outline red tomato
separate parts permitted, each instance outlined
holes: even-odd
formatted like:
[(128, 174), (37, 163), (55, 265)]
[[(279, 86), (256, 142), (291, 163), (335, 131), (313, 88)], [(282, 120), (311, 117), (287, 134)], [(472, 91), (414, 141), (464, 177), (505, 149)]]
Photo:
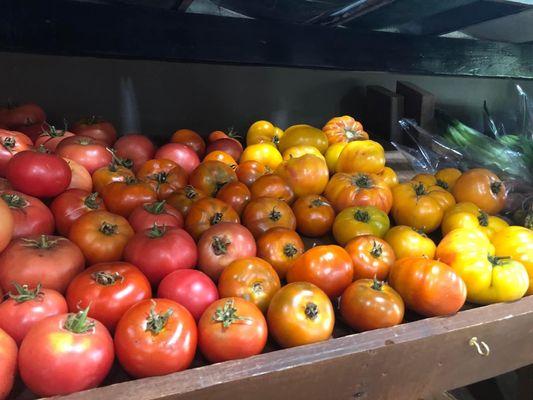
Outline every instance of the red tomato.
[(1, 199), (8, 205), (12, 215), (14, 223), (14, 228), (12, 238), (17, 238), (32, 235), (37, 235), (44, 234), (49, 235), (54, 233), (55, 226), (53, 214), (44, 203), (37, 198), (15, 191), (8, 190), (0, 194)]
[(223, 151), (227, 153), (234, 159), (238, 161), (243, 151), (243, 147), (241, 143), (237, 140), (232, 138), (221, 138), (217, 140), (210, 143), (207, 147), (206, 152), (207, 154), (213, 151)]
[(342, 247), (334, 245), (323, 245), (314, 247), (308, 250), (294, 262), (287, 272), (287, 282), (310, 282), (322, 289), (329, 297), (333, 298), (341, 295), (346, 288), (353, 281), (353, 263), (350, 256)]
[(193, 130), (187, 129), (180, 129), (175, 131), (171, 139), (171, 143), (180, 143), (188, 146), (195, 151), (200, 159), (204, 157), (205, 153), (206, 146), (205, 142), (201, 136)]
[(355, 330), (360, 331), (364, 331), (389, 327), (400, 324), (402, 322), (404, 314), (404, 304), (402, 299), (398, 293), (388, 285), (375, 279), (361, 279), (355, 281), (346, 289), (342, 295), (340, 303), (340, 312), (344, 320)]
[(213, 226), (205, 231), (202, 235), (198, 243), (198, 250), (199, 254), (198, 263), (198, 267), (215, 281), (217, 281), (223, 269), (235, 260), (247, 257), (254, 257), (256, 254), (256, 243), (250, 231), (238, 223), (224, 222)]
[(89, 173), (91, 174), (99, 168), (106, 166), (112, 162), (113, 158), (112, 153), (106, 148), (106, 144), (89, 137), (76, 135), (65, 139), (57, 146), (56, 153), (62, 157), (74, 160), (86, 168)]
[(198, 345), (203, 355), (211, 362), (220, 362), (229, 360), (240, 359), (260, 354), (265, 347), (268, 335), (265, 317), (256, 305), (238, 297), (222, 298), (211, 304), (203, 314), (198, 324)]
[(11, 391), (17, 371), (17, 346), (14, 340), (4, 331), (0, 328), (0, 399), (6, 399)]
[(345, 249), (352, 259), (354, 266), (354, 280), (366, 278), (370, 279), (375, 278), (381, 281), (386, 279), (396, 259), (395, 254), (391, 246), (385, 240), (375, 236), (369, 235), (357, 237), (351, 240), (345, 245)]
[(96, 320), (87, 319), (87, 308), (75, 314), (65, 314), (49, 317), (37, 323), (28, 333), (22, 343), (19, 354), (19, 370), (23, 381), (32, 392), (39, 396), (48, 396), (63, 395), (96, 387), (102, 382), (110, 370), (114, 360), (113, 341), (105, 326)]
[(10, 183), (6, 178), (0, 177), (0, 191), (9, 190), (13, 189)]
[(24, 134), (19, 132), (0, 129), (0, 176), (4, 177), (6, 173), (7, 164), (12, 157), (16, 154), (23, 151), (31, 149), (33, 145), (33, 143), (29, 137)]
[(251, 199), (251, 195), (250, 191), (246, 185), (240, 182), (230, 182), (223, 186), (218, 192), (216, 198), (223, 201), (229, 205), (240, 215), (241, 215), (245, 207)]
[(27, 104), (15, 105), (9, 105), (6, 109), (0, 110), (0, 123), (12, 128), (41, 124), (47, 119), (44, 110), (39, 105), (32, 103), (25, 103)]
[(71, 130), (78, 135), (89, 137), (102, 142), (108, 146), (112, 146), (115, 143), (117, 136), (116, 130), (110, 122), (96, 116), (90, 116), (90, 117), (82, 119), (74, 124)]
[(26, 151), (15, 154), (8, 163), (6, 169), (6, 176), (13, 186), (14, 189), (33, 196), (40, 197), (54, 197), (66, 190), (70, 183), (72, 175), (70, 167), (65, 160), (55, 154), (51, 154), (39, 151)]
[(259, 237), (264, 233), (270, 229), (280, 227), (292, 230), (296, 230), (296, 219), (292, 210), (284, 201), (273, 198), (264, 197), (250, 201), (244, 210), (242, 219), (243, 223), (252, 233), (255, 237)]
[(185, 170), (189, 174), (200, 164), (200, 160), (194, 150), (187, 146), (183, 144), (177, 143), (169, 143), (159, 148), (155, 154), (154, 159), (168, 159), (175, 162)]
[(143, 204), (157, 201), (157, 194), (151, 185), (145, 182), (141, 182), (134, 178), (126, 178), (126, 181), (122, 182), (113, 182), (104, 187), (101, 194), (106, 206), (108, 210), (115, 214), (123, 216), (127, 218), (132, 213), (134, 209)]
[(168, 228), (183, 228), (184, 220), (180, 212), (173, 207), (167, 204), (165, 200), (156, 202), (143, 204), (134, 209), (128, 218), (130, 224), (135, 232), (143, 231), (151, 228), (155, 225), (164, 226)]
[(55, 218), (57, 230), (62, 236), (68, 236), (72, 224), (83, 215), (91, 211), (100, 210), (106, 210), (105, 206), (102, 200), (96, 192), (92, 193), (77, 189), (71, 189), (64, 192), (55, 198), (50, 205), (50, 209)]
[(85, 167), (73, 160), (67, 159), (69, 158), (64, 158), (68, 165), (71, 170), (72, 177), (69, 185), (66, 189), (79, 189), (87, 191), (92, 191), (93, 187), (92, 177)]
[(60, 130), (51, 125), (46, 124), (43, 126), (42, 133), (35, 139), (35, 147), (39, 147), (42, 145), (51, 152), (55, 151), (59, 143), (64, 139), (68, 137), (74, 136), (74, 133), (64, 130)]
[(160, 298), (164, 298), (172, 300), (184, 306), (192, 315), (197, 322), (207, 307), (219, 298), (217, 287), (209, 277), (201, 271), (190, 269), (182, 269), (173, 272), (166, 276), (159, 284), (157, 295)]
[(114, 162), (105, 167), (102, 167), (96, 170), (92, 175), (92, 179), (94, 186), (94, 190), (100, 193), (102, 193), (105, 187), (110, 184), (114, 182), (125, 182), (135, 178), (135, 174), (129, 169), (123, 166), (117, 164)]
[(183, 370), (189, 367), (195, 355), (197, 343), (197, 329), (194, 319), (185, 307), (173, 301), (165, 299), (153, 299), (141, 301), (127, 311), (118, 323), (115, 335), (115, 345), (116, 353), (120, 363), (129, 374), (137, 378), (169, 374)]
[(193, 239), (187, 232), (182, 229), (176, 228), (167, 228), (154, 225), (151, 229), (136, 233), (129, 241), (124, 250), (124, 259), (138, 267), (148, 278), (152, 284), (156, 285), (166, 276), (175, 270), (193, 268), (196, 264), (198, 256), (196, 245)]
[(38, 322), (48, 317), (68, 312), (67, 304), (64, 297), (57, 291), (50, 289), (41, 289), (39, 284), (34, 290), (25, 285), (21, 286), (15, 282), (15, 290), (9, 293), (9, 298), (0, 305), (0, 328), (9, 334), (16, 342), (19, 346), (30, 329)]
[(143, 300), (151, 298), (152, 293), (150, 283), (141, 271), (131, 264), (124, 262), (112, 262), (108, 263), (100, 263), (88, 268), (75, 277), (68, 287), (66, 295), (69, 311), (74, 312), (82, 308), (90, 307), (88, 316), (102, 322), (110, 332), (114, 332), (116, 325), (124, 313), (133, 305)]
[(22, 282), (30, 287), (36, 287), (39, 283), (44, 288), (54, 289), (64, 294), (69, 283), (85, 266), (83, 255), (79, 248), (68, 239), (57, 236), (40, 235), (16, 239), (0, 254), (0, 287), (6, 292), (15, 289), (13, 282)]
[(133, 170), (136, 171), (147, 161), (153, 158), (155, 151), (155, 147), (151, 140), (145, 136), (138, 134), (129, 134), (119, 138), (114, 145), (115, 152), (117, 156), (126, 159), (130, 159), (133, 163)]
[(2, 252), (11, 241), (14, 229), (14, 219), (10, 210), (8, 206), (4, 201), (0, 201), (0, 221), (2, 221), (0, 224), (0, 252)]

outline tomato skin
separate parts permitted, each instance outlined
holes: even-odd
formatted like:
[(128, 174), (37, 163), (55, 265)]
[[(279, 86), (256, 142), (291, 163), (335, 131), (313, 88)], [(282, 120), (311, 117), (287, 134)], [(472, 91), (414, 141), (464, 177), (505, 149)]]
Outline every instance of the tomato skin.
[(176, 228), (169, 228), (154, 226), (153, 228), (136, 233), (129, 241), (124, 250), (124, 259), (136, 266), (144, 273), (152, 284), (156, 285), (167, 275), (176, 270), (194, 268), (198, 259), (198, 253), (195, 242), (189, 234), (182, 229)]
[(3, 221), (0, 225), (0, 253), (6, 248), (11, 241), (14, 229), (14, 219), (12, 215), (11, 211), (8, 206), (4, 201), (0, 201), (0, 221)]
[(393, 288), (386, 284), (372, 279), (359, 279), (354, 282), (342, 293), (340, 304), (340, 312), (343, 318), (350, 327), (359, 332), (389, 327), (397, 325), (402, 322), (404, 314), (404, 303), (401, 297)]
[(208, 196), (202, 192), (191, 185), (187, 185), (183, 188), (178, 190), (167, 198), (166, 201), (177, 210), (185, 217), (186, 217), (188, 213), (191, 206), (197, 201)]
[(251, 201), (246, 207), (242, 217), (243, 225), (247, 227), (256, 238), (260, 236), (271, 228), (280, 227), (286, 228), (292, 230), (296, 230), (296, 219), (292, 210), (284, 201), (278, 199), (266, 197), (262, 197)]
[(71, 226), (69, 233), (69, 239), (79, 246), (89, 265), (104, 262), (119, 261), (122, 257), (124, 248), (129, 240), (134, 234), (133, 230), (126, 219), (121, 216), (113, 214), (107, 211), (100, 210), (86, 213), (76, 220)]
[(184, 223), (184, 219), (180, 212), (173, 207), (169, 205), (164, 201), (144, 204), (135, 208), (128, 218), (129, 223), (135, 232), (143, 231), (152, 228), (155, 224), (159, 226), (164, 226), (168, 228), (182, 228)]
[(221, 297), (238, 297), (250, 301), (254, 304), (264, 313), (266, 313), (271, 300), (274, 294), (280, 289), (281, 285), (280, 280), (275, 270), (268, 262), (257, 257), (249, 257), (235, 260), (226, 267), (223, 270), (218, 281), (218, 289)]
[(259, 178), (267, 173), (267, 169), (264, 165), (257, 161), (251, 160), (240, 163), (235, 170), (238, 180), (244, 184), (249, 187)]
[(9, 395), (13, 386), (17, 370), (17, 356), (18, 350), (15, 341), (4, 331), (0, 328), (0, 347), (2, 350), (0, 353), (0, 399), (6, 399)]
[(133, 170), (137, 171), (143, 163), (153, 158), (155, 151), (155, 146), (149, 138), (143, 135), (137, 134), (128, 134), (121, 137), (115, 142), (114, 147), (117, 156), (121, 158), (133, 160)]
[(63, 395), (96, 387), (100, 384), (110, 371), (114, 358), (113, 341), (105, 326), (96, 320), (91, 320), (94, 324), (93, 328), (84, 333), (74, 333), (64, 328), (66, 321), (70, 314), (61, 314), (44, 319), (32, 327), (22, 342), (19, 353), (19, 367), (21, 378), (29, 389), (38, 396), (47, 396)]
[(385, 165), (385, 153), (383, 147), (377, 142), (370, 140), (359, 140), (348, 143), (342, 150), (338, 158), (335, 168), (336, 172), (354, 173), (359, 172), (371, 173), (376, 174), (382, 171)]
[(236, 211), (230, 206), (220, 200), (212, 198), (203, 198), (194, 203), (191, 207), (185, 219), (185, 228), (194, 239), (198, 240), (203, 233), (213, 226), (223, 222), (229, 222), (240, 223), (240, 218)]
[(19, 347), (31, 327), (41, 320), (48, 317), (68, 312), (67, 304), (64, 297), (57, 291), (50, 289), (34, 289), (36, 296), (27, 300), (16, 296), (20, 294), (28, 293), (28, 288), (21, 287), (21, 291), (11, 292), (9, 298), (0, 304), (0, 327), (14, 339)]
[(57, 155), (44, 153), (37, 151), (24, 151), (14, 155), (7, 164), (6, 171), (6, 176), (11, 183), (14, 189), (36, 197), (54, 197), (66, 190), (70, 183), (72, 175), (71, 170), (66, 161)]
[(435, 258), (436, 246), (432, 239), (428, 237), (423, 232), (407, 226), (401, 225), (392, 227), (385, 235), (384, 239), (392, 248), (397, 259), (400, 259), (406, 257), (425, 257), (431, 259)]
[(335, 117), (329, 120), (322, 129), (328, 139), (329, 145), (341, 142), (350, 142), (356, 140), (368, 140), (369, 136), (363, 129), (362, 124), (354, 119), (353, 117), (344, 115), (345, 116)]
[(106, 210), (104, 203), (97, 193), (92, 193), (78, 189), (69, 189), (58, 196), (53, 200), (50, 206), (50, 209), (55, 218), (57, 231), (64, 236), (68, 236), (72, 224), (83, 215), (91, 211)]
[(334, 311), (331, 301), (323, 291), (311, 283), (305, 282), (294, 282), (283, 287), (273, 296), (267, 314), (267, 318), (270, 334), (281, 347), (288, 348), (328, 340), (332, 335), (335, 319)]
[(329, 179), (329, 173), (325, 159), (316, 156), (311, 154), (307, 154), (300, 157), (289, 159), (278, 166), (275, 173), (283, 178), (293, 190), (296, 197), (302, 197), (311, 194), (321, 194), (326, 187)]
[(382, 281), (386, 279), (396, 259), (393, 249), (385, 240), (375, 236), (367, 235), (369, 236), (360, 236), (351, 240), (346, 244), (345, 249), (351, 257), (354, 267), (354, 280), (363, 279), (375, 279)]
[(83, 255), (79, 248), (69, 240), (63, 237), (46, 235), (38, 235), (13, 240), (0, 256), (0, 286), (5, 293), (15, 289), (13, 282), (22, 282), (30, 287), (36, 287), (40, 283), (43, 288), (54, 289), (63, 294), (69, 283), (85, 266)]
[(157, 201), (157, 194), (150, 184), (133, 179), (123, 182), (114, 182), (104, 187), (101, 194), (107, 209), (113, 213), (127, 218), (132, 213), (134, 209), (143, 204)]
[(344, 245), (353, 238), (364, 235), (371, 235), (379, 237), (383, 237), (390, 227), (390, 222), (387, 214), (373, 206), (362, 206), (360, 207), (349, 207), (340, 212), (335, 218), (332, 231), (335, 239), (340, 245)]
[(202, 235), (198, 243), (198, 253), (199, 251), (198, 268), (208, 275), (212, 280), (216, 282), (224, 268), (237, 259), (255, 256), (257, 250), (255, 241), (250, 231), (238, 223), (224, 222), (215, 225), (206, 230)]
[[(267, 326), (265, 318), (259, 309), (252, 303), (237, 297), (231, 297), (218, 300), (210, 305), (203, 314), (198, 324), (198, 343), (200, 351), (212, 363), (249, 357), (261, 353), (267, 341)], [(228, 310), (232, 316), (246, 319), (246, 323), (242, 323), (238, 320), (225, 327), (223, 320), (216, 319), (219, 313)]]
[(217, 195), (219, 189), (226, 184), (232, 182), (237, 181), (236, 175), (233, 169), (227, 165), (219, 161), (213, 160), (209, 160), (201, 163), (189, 176), (189, 184), (206, 194), (213, 197)]
[(173, 133), (170, 141), (173, 143), (180, 143), (185, 145), (189, 147), (194, 150), (200, 159), (204, 157), (206, 148), (205, 140), (196, 132), (192, 130), (188, 129), (179, 129)]
[(47, 149), (52, 152), (54, 152), (60, 142), (64, 139), (68, 137), (74, 136), (74, 133), (64, 130), (58, 130), (53, 126), (49, 125), (43, 129), (41, 134), (37, 137), (34, 144), (35, 144), (36, 149), (42, 145)]
[(421, 257), (406, 257), (396, 261), (389, 275), (389, 283), (401, 296), (407, 307), (421, 315), (429, 317), (456, 314), (465, 303), (467, 291), (465, 283), (453, 268), (442, 262)]
[(278, 150), (273, 144), (265, 143), (259, 143), (257, 144), (251, 145), (245, 148), (240, 158), (240, 162), (255, 161), (260, 163), (273, 172), (283, 160), (281, 153)]
[(393, 200), (392, 192), (382, 178), (374, 174), (362, 173), (349, 174), (345, 173), (336, 173), (328, 183), (324, 192), (325, 197), (331, 202), (336, 212), (340, 212), (346, 208), (356, 206), (373, 206), (383, 211), (388, 214), (392, 206)]
[(259, 178), (251, 185), (250, 190), (252, 199), (257, 199), (263, 197), (276, 198), (290, 204), (294, 201), (295, 197), (294, 191), (284, 178), (278, 175), (268, 174), (270, 175), (265, 175)]
[(298, 230), (302, 235), (310, 237), (319, 237), (324, 235), (331, 230), (335, 217), (335, 212), (332, 206), (325, 197), (314, 194), (298, 198), (291, 208), (295, 214)]
[(126, 182), (127, 180), (135, 178), (135, 174), (129, 169), (122, 166), (119, 166), (114, 163), (112, 163), (107, 166), (102, 167), (97, 169), (92, 175), (92, 179), (95, 191), (102, 193), (105, 187), (110, 184), (114, 182)]
[(78, 135), (89, 137), (102, 142), (108, 146), (112, 146), (116, 142), (117, 134), (115, 127), (108, 121), (106, 121), (101, 118), (94, 116), (82, 119), (74, 124), (71, 130)]
[[(195, 355), (198, 333), (194, 319), (184, 306), (167, 299), (152, 299), (142, 301), (133, 306), (126, 312), (118, 323), (114, 338), (116, 354), (120, 363), (129, 374), (137, 378), (162, 375), (180, 371), (189, 367)], [(153, 314), (164, 316), (166, 312), (167, 317), (163, 327), (159, 333), (149, 330), (150, 325), (149, 320)], [(169, 316), (169, 310), (172, 310)]]
[(505, 186), (498, 176), (489, 170), (480, 168), (476, 168), (465, 172), (457, 179), (453, 188), (452, 193), (458, 202), (471, 202), (477, 205), (480, 209), (489, 214), (494, 215), (500, 212), (504, 207), (507, 195)]
[(9, 131), (4, 129), (0, 129), (0, 176), (2, 177), (6, 176), (6, 170), (9, 160), (17, 153), (31, 149), (33, 145), (32, 140), (24, 134), (16, 131)]
[(314, 247), (306, 251), (303, 255), (296, 259), (288, 271), (286, 277), (288, 283), (304, 281), (312, 283), (325, 292), (331, 299), (340, 296), (345, 289), (353, 280), (353, 263), (351, 257), (342, 247), (334, 245), (323, 245)]
[(200, 160), (194, 150), (187, 146), (183, 144), (177, 143), (168, 143), (159, 148), (156, 152), (154, 156), (155, 159), (168, 159), (173, 161), (185, 170), (188, 175), (200, 164)]
[(74, 160), (86, 168), (90, 174), (91, 174), (99, 168), (106, 166), (112, 162), (112, 154), (106, 147), (105, 143), (93, 139), (85, 136), (74, 135), (76, 136), (67, 138), (60, 142), (56, 149), (56, 154), (62, 157)]
[(240, 157), (243, 152), (243, 147), (241, 143), (237, 140), (233, 138), (221, 138), (212, 142), (207, 146), (206, 153), (210, 153), (214, 151), (222, 151), (230, 155), (235, 161), (239, 161)]
[(36, 197), (31, 196), (11, 190), (1, 192), (0, 197), (8, 206), (13, 218), (14, 225), (12, 238), (17, 238), (32, 235), (46, 234), (47, 235), (53, 234), (55, 226), (54, 216), (48, 207)]
[(232, 207), (240, 216), (244, 209), (251, 199), (251, 193), (247, 186), (241, 182), (232, 182), (225, 185), (221, 188), (217, 194), (216, 198), (223, 201)]
[(67, 189), (79, 189), (88, 191), (92, 191), (93, 185), (91, 174), (87, 170), (85, 167), (73, 160), (67, 158), (63, 158), (67, 163), (71, 171), (71, 178), (70, 183)]
[(175, 301), (184, 306), (191, 314), (197, 323), (207, 307), (219, 298), (217, 287), (214, 283), (207, 275), (200, 271), (192, 269), (184, 269), (174, 271), (165, 277), (160, 283), (158, 289), (157, 296)]
[(285, 228), (279, 227), (270, 229), (260, 236), (257, 241), (257, 256), (269, 262), (276, 271), (280, 279), (284, 279), (288, 270), (297, 258), (304, 253), (305, 249), (304, 243), (296, 231)]
[(299, 125), (293, 125), (286, 129), (284, 134), (280, 139), (278, 146), (282, 153), (290, 147), (300, 145), (306, 145), (316, 147), (323, 155), (326, 151), (328, 146), (328, 140), (325, 134), (321, 130), (309, 125), (301, 124)]
[(444, 236), (454, 229), (463, 228), (471, 228), (480, 230), (490, 239), (497, 232), (509, 226), (505, 220), (496, 216), (490, 216), (479, 208), (474, 203), (464, 202), (463, 203), (459, 203), (446, 212), (442, 220), (441, 229), (443, 236)]
[(152, 292), (150, 283), (140, 270), (131, 264), (124, 262), (112, 262), (110, 263), (99, 263), (88, 268), (75, 277), (69, 284), (66, 294), (66, 298), (70, 312), (75, 312), (90, 306), (88, 316), (101, 322), (113, 334), (116, 325), (124, 313), (133, 305), (143, 300), (151, 298)]

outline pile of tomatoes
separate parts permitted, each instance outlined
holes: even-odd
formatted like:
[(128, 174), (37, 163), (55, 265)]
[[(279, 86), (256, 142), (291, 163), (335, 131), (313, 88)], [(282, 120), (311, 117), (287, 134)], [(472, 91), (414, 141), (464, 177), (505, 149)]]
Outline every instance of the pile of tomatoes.
[[(331, 337), (336, 317), (358, 332), (401, 324), (406, 307), (426, 317), (455, 314), (466, 301), (482, 304), (515, 300), (533, 292), (533, 231), (510, 225), (497, 215), (507, 199), (504, 184), (491, 172), (480, 168), (463, 172), (449, 167), (434, 174), (418, 174), (410, 182), (399, 183), (395, 171), (386, 166), (384, 147), (369, 138), (361, 123), (348, 116), (332, 118), (321, 130), (308, 125), (295, 125), (283, 130), (264, 120), (253, 123), (247, 132), (245, 148), (230, 132), (214, 131), (206, 140), (188, 128), (178, 130), (159, 149), (143, 135), (131, 134), (119, 138), (111, 122), (95, 117), (79, 121), (67, 132), (46, 124), (43, 110), (31, 104), (0, 111), (0, 198), (0, 288), (4, 294), (0, 310), (0, 399), (8, 397), (16, 372), (31, 391), (40, 396), (65, 394), (98, 386), (108, 374), (115, 358), (133, 378), (173, 373), (188, 368), (198, 351), (211, 363), (253, 356), (262, 352), (269, 336), (283, 348), (324, 341)], [(436, 245), (434, 232), (441, 232), (442, 240)]]

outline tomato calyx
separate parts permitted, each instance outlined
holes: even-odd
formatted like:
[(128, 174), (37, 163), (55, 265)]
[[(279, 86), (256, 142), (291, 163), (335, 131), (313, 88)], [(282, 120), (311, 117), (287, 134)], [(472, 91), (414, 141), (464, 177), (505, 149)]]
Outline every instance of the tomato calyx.
[(97, 192), (93, 192), (84, 199), (84, 203), (87, 208), (94, 210), (98, 209), (100, 204), (101, 204), (101, 200), (99, 198), (99, 193)]
[(4, 193), (0, 195), (0, 196), (7, 204), (9, 208), (17, 208), (21, 209), (26, 207), (29, 203), (28, 202), (25, 198), (20, 196), (16, 194), (12, 194)]
[(30, 289), (28, 285), (21, 285), (16, 282), (12, 282), (13, 286), (15, 287), (16, 293), (9, 292), (9, 298), (14, 300), (17, 303), (24, 303), (24, 302), (36, 299), (41, 299), (45, 295), (41, 290), (41, 283), (37, 284), (36, 289)]
[(165, 235), (165, 234), (167, 230), (166, 226), (164, 225), (161, 226), (154, 223), (154, 224), (150, 230), (146, 232), (147, 236), (152, 239), (159, 238)]
[(233, 127), (229, 127), (228, 130), (227, 136), (230, 138), (237, 140), (242, 138), (238, 133)]
[(9, 137), (4, 137), (2, 141), (2, 146), (11, 153), (12, 153), (12, 151), (16, 145), (16, 141), (15, 138)]
[(304, 312), (306, 317), (311, 320), (313, 320), (317, 318), (319, 312), (318, 307), (315, 303), (311, 302), (310, 302), (306, 304)]
[(480, 210), (478, 215), (477, 218), (480, 226), (487, 227), (489, 223), (488, 221), (489, 215), (485, 212), (481, 210)]
[(198, 193), (195, 188), (191, 185), (186, 185), (184, 189), (184, 192), (186, 197), (191, 200), (196, 198), (198, 195)]
[(168, 308), (164, 313), (156, 313), (155, 308), (156, 304), (152, 299), (152, 305), (148, 316), (146, 320), (146, 326), (145, 331), (149, 332), (153, 335), (158, 335), (165, 327), (169, 319), (174, 311), (172, 308)]
[(487, 257), (489, 261), (492, 265), (494, 267), (498, 266), (502, 266), (506, 264), (509, 259), (510, 261), (511, 257), (509, 256), (496, 256), (488, 255), (488, 257)]
[(130, 176), (129, 176), (125, 178), (124, 183), (127, 185), (131, 185), (139, 183), (139, 180), (137, 178)]
[(99, 228), (100, 232), (108, 236), (114, 235), (118, 233), (118, 225), (109, 223), (104, 221)]
[(105, 122), (105, 120), (103, 117), (95, 115), (90, 115), (92, 116), (86, 116), (82, 118), (78, 121), (79, 124), (84, 125), (93, 125)]
[(413, 185), (413, 188), (417, 197), (425, 195), (427, 195), (427, 192), (425, 187), (423, 183), (417, 183)]
[(165, 209), (166, 200), (161, 200), (161, 201), (150, 203), (144, 204), (143, 207), (146, 211), (150, 213), (155, 215), (159, 215), (163, 213)]
[(358, 221), (360, 222), (367, 223), (371, 220), (370, 215), (367, 211), (361, 210), (356, 210), (354, 214), (354, 218)]
[(228, 299), (225, 304), (223, 308), (217, 308), (212, 318), (212, 321), (222, 323), (223, 328), (228, 328), (232, 324), (239, 321), (246, 321), (250, 319), (248, 318), (239, 316), (237, 313), (238, 309), (234, 307), (234, 299)]
[(111, 286), (115, 284), (120, 281), (121, 284), (124, 280), (124, 276), (117, 272), (111, 273), (103, 271), (98, 271), (91, 274), (91, 278), (97, 283), (100, 285), (105, 286)]
[(51, 240), (49, 236), (44, 234), (40, 235), (38, 240), (25, 238), (20, 239), (24, 242), (24, 246), (29, 247), (31, 247), (41, 249), (49, 249), (55, 247), (61, 238), (53, 240)]
[(378, 258), (382, 255), (383, 247), (381, 244), (376, 241), (373, 241), (373, 246), (370, 252), (370, 253), (374, 258)]
[(231, 242), (227, 237), (215, 236), (213, 236), (211, 246), (214, 254), (218, 256), (221, 255), (226, 254), (228, 250), (228, 246), (232, 243)]
[(110, 171), (115, 172), (118, 165), (129, 169), (133, 168), (133, 162), (131, 159), (118, 157), (116, 154), (116, 152), (113, 148), (107, 147), (106, 146), (106, 150), (110, 152), (112, 156), (112, 161), (109, 167), (108, 167)]
[(59, 130), (54, 126), (45, 122), (42, 126), (43, 132), (45, 135), (50, 137), (51, 138), (63, 137), (67, 129), (66, 122), (65, 120), (65, 129), (63, 130)]
[(320, 198), (316, 198), (312, 200), (309, 205), (309, 208), (325, 206), (327, 206), (330, 204), (323, 200), (320, 199)]
[(421, 229), (416, 228), (414, 227), (410, 227), (411, 229), (417, 233), (425, 238), (427, 238), (428, 237), (425, 232)]
[(69, 313), (63, 327), (67, 330), (74, 333), (78, 334), (82, 334), (91, 331), (95, 328), (95, 322), (87, 318), (88, 313), (90, 306), (75, 313)]
[(77, 140), (77, 143), (83, 146), (91, 145), (94, 142), (92, 138), (84, 137), (82, 137)]
[(502, 182), (500, 181), (495, 181), (490, 184), (490, 188), (491, 192), (495, 195), (498, 195), (500, 192), (502, 188)]
[(362, 139), (364, 138), (364, 135), (360, 133), (363, 131), (357, 131), (344, 127), (344, 135), (346, 138), (348, 142), (349, 142)]
[(273, 221), (275, 221), (275, 222), (281, 219), (282, 215), (282, 214), (280, 211), (276, 210), (276, 207), (273, 207), (273, 208), (269, 214), (269, 218)]
[(382, 291), (383, 285), (384, 285), (384, 281), (380, 281), (375, 277), (373, 278), (373, 282), (371, 286), (371, 289), (378, 291)]
[(437, 185), (441, 187), (446, 190), (450, 189), (449, 188), (449, 187), (448, 183), (440, 179), (437, 179), (436, 181), (436, 185)]
[(293, 243), (287, 243), (283, 248), (283, 254), (289, 258), (293, 258), (298, 252), (298, 251), (296, 247)]
[(373, 184), (372, 180), (368, 175), (364, 174), (359, 174), (357, 175), (352, 177), (352, 185), (361, 188), (372, 188)]
[(224, 215), (222, 212), (217, 212), (211, 217), (210, 221), (210, 225), (215, 225), (221, 222)]
[(159, 185), (165, 183), (167, 183), (169, 174), (171, 173), (164, 171), (160, 171), (162, 172), (159, 172), (150, 176), (150, 180), (151, 179), (155, 180), (158, 184)]
[(252, 291), (256, 294), (260, 294), (264, 293), (264, 290), (262, 284), (259, 282), (254, 282), (252, 285)]
[(46, 154), (51, 154), (51, 151), (42, 144), (35, 150), (39, 153)]

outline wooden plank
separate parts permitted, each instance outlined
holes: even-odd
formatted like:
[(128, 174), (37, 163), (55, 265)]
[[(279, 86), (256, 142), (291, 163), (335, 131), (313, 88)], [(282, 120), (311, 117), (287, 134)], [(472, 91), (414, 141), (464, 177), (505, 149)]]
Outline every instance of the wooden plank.
[(400, 94), (391, 91), (381, 86), (367, 86), (365, 102), (366, 109), (365, 118), (365, 128), (379, 141), (387, 144), (391, 141), (399, 142), (401, 134), (401, 128), (398, 122), (404, 115), (404, 97)]
[[(301, 399), (350, 398), (410, 400), (415, 399), (430, 399), (432, 393), (462, 386), (522, 367), (533, 362), (533, 341), (529, 339), (533, 333), (533, 295), (516, 302), (496, 304), (464, 311), (450, 317), (425, 319), (391, 328), (351, 335), (317, 344), (272, 352), (249, 358), (212, 365), (165, 376), (143, 379), (78, 393), (63, 397), (69, 400), (131, 399), (133, 393), (136, 400), (171, 399), (227, 399), (244, 398), (265, 399), (280, 398)], [(474, 336), (491, 347), (489, 356), (479, 355), (469, 343)]]
[(5, 51), (124, 58), (156, 59), (174, 61), (210, 62), (353, 70), (403, 72), (408, 73), (476, 76), (533, 78), (533, 45), (500, 43), (435, 37), (419, 37), (383, 32), (375, 32), (310, 25), (301, 26), (267, 21), (199, 15), (155, 8), (88, 3), (60, 0), (4, 0), (0, 20), (0, 49)]
[(435, 110), (435, 96), (431, 93), (409, 82), (401, 81), (397, 81), (396, 92), (402, 95), (404, 99), (404, 116), (407, 118), (414, 119), (418, 124), (424, 128), (427, 128), (429, 123), (433, 121)]

